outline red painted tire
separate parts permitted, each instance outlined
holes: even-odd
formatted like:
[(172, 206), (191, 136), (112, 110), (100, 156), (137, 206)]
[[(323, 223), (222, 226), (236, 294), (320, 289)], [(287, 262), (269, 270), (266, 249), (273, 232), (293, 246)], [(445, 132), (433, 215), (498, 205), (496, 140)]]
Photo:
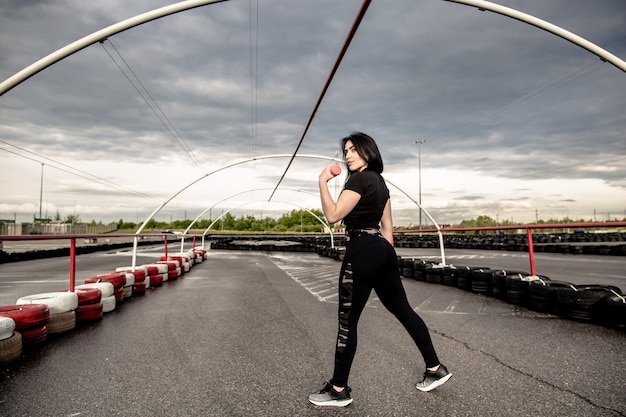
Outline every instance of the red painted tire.
[(123, 287), (119, 287), (121, 288), (115, 288), (114, 293), (115, 298), (117, 303), (118, 303), (122, 302), (124, 298), (124, 294)]
[(135, 277), (135, 281), (141, 281), (145, 280), (146, 275), (147, 275), (145, 270), (141, 269), (142, 270), (137, 269), (139, 270), (131, 271), (126, 271), (132, 273)]
[(91, 322), (100, 320), (103, 316), (103, 305), (100, 301), (96, 304), (80, 305), (76, 310), (76, 323), (79, 324)]
[[(85, 288), (75, 287), (74, 291), (78, 297), (78, 306), (83, 305), (94, 304), (99, 303), (102, 296), (102, 292), (97, 288)], [(69, 290), (65, 290), (62, 292), (69, 292)]]
[(21, 305), (4, 306), (0, 307), (0, 316), (12, 318), (15, 322), (15, 327), (16, 331), (21, 332), (24, 330), (42, 326), (48, 323), (50, 315), (48, 306), (44, 304), (25, 304)]
[(16, 360), (21, 356), (22, 350), (22, 335), (18, 332), (13, 332), (12, 336), (4, 340), (0, 341), (0, 365), (7, 365)]
[(48, 328), (47, 324), (40, 327), (35, 328), (22, 331), (22, 339), (23, 347), (25, 348), (37, 345), (46, 341), (48, 334)]
[(175, 270), (169, 270), (167, 276), (168, 274), (168, 279), (177, 279), (179, 276), (178, 272)]
[(123, 267), (120, 267), (116, 268), (116, 272), (120, 272), (129, 273), (133, 274), (135, 276), (135, 280), (142, 280), (148, 275), (147, 270), (147, 269), (142, 266), (137, 266), (133, 272), (133, 270), (132, 266), (127, 266)]
[(145, 281), (140, 281), (142, 282), (135, 282), (135, 284), (133, 286), (133, 295), (137, 296), (140, 295), (144, 295), (146, 291), (146, 285)]
[(89, 283), (80, 285), (75, 287), (75, 289), (95, 288), (101, 291), (101, 299), (105, 297), (112, 296), (114, 291), (113, 285), (109, 282), (99, 282), (95, 283)]
[(150, 276), (158, 274), (158, 267), (156, 266), (150, 266), (146, 265), (143, 267), (145, 267), (147, 271), (147, 275)]
[(173, 260), (178, 261), (180, 266), (183, 271), (184, 272), (188, 272), (190, 269), (190, 265), (189, 258), (186, 256), (171, 256), (167, 258), (169, 259), (167, 260)]
[(143, 271), (135, 271), (135, 283), (140, 282), (144, 282), (147, 276)]
[(126, 272), (112, 272), (112, 273), (100, 275), (90, 278), (84, 280), (85, 283), (110, 282), (115, 288), (119, 288), (123, 287), (126, 283)]
[(150, 282), (150, 286), (151, 288), (163, 286), (163, 279), (162, 275), (158, 274), (154, 274), (156, 275), (151, 275), (149, 276)]

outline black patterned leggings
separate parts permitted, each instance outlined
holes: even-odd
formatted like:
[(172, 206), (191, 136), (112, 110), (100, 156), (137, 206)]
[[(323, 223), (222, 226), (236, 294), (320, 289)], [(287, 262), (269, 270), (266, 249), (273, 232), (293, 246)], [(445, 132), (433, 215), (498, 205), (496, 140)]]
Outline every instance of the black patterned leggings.
[(410, 306), (402, 283), (398, 267), (397, 256), (392, 246), (382, 237), (371, 235), (365, 235), (353, 239), (348, 243), (339, 278), (338, 332), (336, 348), (334, 373), (331, 383), (337, 386), (347, 386), (350, 369), (356, 352), (357, 344), (357, 324), (373, 288), (384, 307), (398, 319), (408, 332), (423, 356), (427, 368), (434, 367), (440, 363), (434, 349), (427, 327), (422, 319)]

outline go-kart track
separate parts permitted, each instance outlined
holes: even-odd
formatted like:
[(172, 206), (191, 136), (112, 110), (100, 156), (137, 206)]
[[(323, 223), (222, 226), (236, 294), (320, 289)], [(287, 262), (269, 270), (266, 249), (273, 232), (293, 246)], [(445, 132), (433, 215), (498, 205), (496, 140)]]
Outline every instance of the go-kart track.
[[(25, 351), (18, 360), (2, 368), (0, 375), (0, 415), (7, 416), (376, 416), (626, 416), (626, 332), (535, 311), (458, 288), (404, 278), (404, 282), (410, 302), (428, 324), (439, 355), (455, 376), (445, 385), (427, 394), (413, 388), (423, 371), (422, 359), (404, 330), (372, 294), (360, 325), (360, 343), (350, 381), (354, 402), (344, 409), (317, 408), (306, 400), (309, 393), (318, 389), (331, 372), (336, 324), (336, 283), (340, 262), (314, 253), (208, 250), (206, 260), (193, 266), (187, 273), (141, 295), (126, 298), (101, 319), (49, 337), (43, 344)], [(538, 253), (537, 272), (556, 280), (566, 280), (578, 284), (610, 284), (626, 289), (625, 257), (597, 256)], [(68, 288), (68, 258), (52, 258), (4, 264), (0, 270), (0, 305), (14, 304), (20, 296)], [(449, 264), (521, 270), (527, 268), (528, 259), (524, 253), (479, 250), (448, 250)], [(130, 263), (130, 251), (122, 250), (77, 256), (76, 283)], [(140, 248), (137, 265), (153, 262), (164, 254), (162, 245)], [(399, 256), (436, 260), (436, 249), (398, 248)]]

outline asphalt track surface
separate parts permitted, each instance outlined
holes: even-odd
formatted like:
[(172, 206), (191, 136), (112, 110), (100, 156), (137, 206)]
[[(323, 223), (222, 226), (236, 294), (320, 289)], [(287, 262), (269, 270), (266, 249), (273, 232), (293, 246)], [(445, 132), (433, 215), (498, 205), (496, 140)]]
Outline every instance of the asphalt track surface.
[[(454, 375), (447, 384), (429, 393), (418, 392), (413, 386), (425, 369), (420, 355), (401, 325), (380, 304), (373, 293), (360, 322), (359, 345), (350, 380), (354, 402), (346, 408), (321, 408), (308, 403), (307, 394), (318, 389), (331, 374), (336, 327), (336, 283), (340, 262), (309, 253), (209, 251), (209, 258), (179, 279), (124, 302), (98, 322), (55, 336), (0, 372), (0, 416), (476, 416), (626, 416), (626, 333), (531, 311), (504, 302), (451, 287), (403, 279), (410, 302), (427, 323), (439, 356)], [(13, 305), (19, 296), (67, 288), (68, 258), (56, 258), (0, 265), (0, 305)], [(541, 254), (537, 267), (540, 274), (577, 283), (607, 283), (626, 289), (626, 259), (619, 257)], [(527, 254), (480, 251), (448, 251), (448, 264), (519, 269), (528, 263)], [(104, 252), (78, 256), (77, 281), (130, 264), (129, 252)], [(144, 248), (137, 264), (152, 263), (161, 255), (158, 248)], [(398, 249), (401, 256), (436, 257), (438, 250)]]

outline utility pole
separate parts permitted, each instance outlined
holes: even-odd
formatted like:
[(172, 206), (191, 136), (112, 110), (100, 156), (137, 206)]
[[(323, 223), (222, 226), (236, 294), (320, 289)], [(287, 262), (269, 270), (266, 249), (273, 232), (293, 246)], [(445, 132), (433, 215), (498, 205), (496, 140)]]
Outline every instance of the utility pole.
[(419, 205), (419, 230), (422, 231), (422, 197), (421, 199), (422, 193), (422, 189), (421, 166), (421, 145), (427, 142), (425, 140), (414, 140), (414, 144), (418, 144), (418, 169), (419, 195), (418, 199)]
[(41, 221), (42, 217), (42, 205), (43, 185), (43, 179), (44, 169), (44, 165), (42, 162), (41, 166), (41, 170), (40, 189), (39, 210), (39, 221)]

